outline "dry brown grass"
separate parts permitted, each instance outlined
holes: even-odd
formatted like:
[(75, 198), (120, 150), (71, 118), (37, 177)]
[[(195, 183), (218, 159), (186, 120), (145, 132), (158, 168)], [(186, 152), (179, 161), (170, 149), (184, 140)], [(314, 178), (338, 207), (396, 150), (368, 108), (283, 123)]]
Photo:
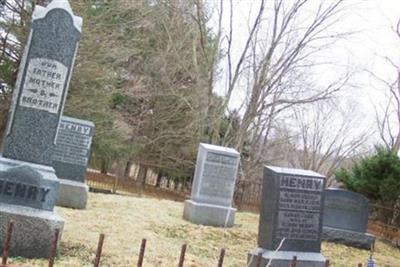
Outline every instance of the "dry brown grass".
[[(177, 266), (181, 246), (184, 242), (189, 244), (185, 266), (196, 267), (216, 266), (220, 248), (224, 246), (227, 250), (224, 266), (237, 267), (246, 266), (246, 256), (248, 251), (256, 246), (256, 242), (258, 227), (258, 215), (238, 212), (234, 227), (225, 231), (219, 228), (195, 225), (182, 220), (183, 206), (182, 202), (177, 202), (152, 198), (115, 195), (96, 194), (90, 193), (88, 209), (84, 210), (75, 210), (63, 208), (56, 208), (66, 221), (65, 228), (61, 244), (60, 254), (56, 261), (56, 266), (91, 266), (100, 232), (106, 235), (101, 266), (135, 266), (142, 237), (147, 239), (147, 247), (145, 257), (144, 266)], [(356, 267), (358, 262), (365, 262), (369, 252), (336, 244), (324, 243), (322, 247), (323, 254), (331, 259), (333, 267)], [(381, 242), (377, 242), (375, 257), (379, 267), (400, 267), (400, 250), (391, 247)], [(12, 262), (25, 264), (31, 266), (48, 266), (45, 260), (29, 260), (14, 258)]]

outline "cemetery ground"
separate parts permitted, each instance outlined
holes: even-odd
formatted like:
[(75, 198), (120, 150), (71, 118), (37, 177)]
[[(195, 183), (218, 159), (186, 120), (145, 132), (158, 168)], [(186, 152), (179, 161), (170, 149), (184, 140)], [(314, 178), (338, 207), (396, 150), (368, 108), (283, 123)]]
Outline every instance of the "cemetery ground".
[[(105, 241), (100, 266), (136, 266), (139, 249), (142, 238), (147, 238), (144, 266), (177, 266), (180, 251), (182, 244), (187, 243), (188, 247), (184, 266), (198, 267), (217, 266), (218, 258), (221, 247), (226, 248), (224, 266), (246, 267), (246, 256), (249, 250), (256, 247), (258, 227), (258, 214), (237, 211), (235, 226), (225, 230), (220, 228), (196, 225), (182, 220), (183, 203), (141, 196), (114, 195), (110, 194), (90, 193), (89, 198), (87, 210), (78, 210), (56, 207), (57, 211), (66, 221), (61, 244), (55, 266), (92, 266), (98, 239), (100, 233), (105, 233)], [(322, 254), (331, 260), (333, 267), (347, 267), (356, 266), (360, 262), (365, 263), (368, 256), (368, 251), (353, 248), (337, 244), (322, 242)], [(400, 267), (400, 250), (378, 240), (376, 244), (375, 259), (379, 267)], [(21, 258), (12, 258), (10, 262), (30, 266), (47, 266), (47, 260), (29, 260)]]

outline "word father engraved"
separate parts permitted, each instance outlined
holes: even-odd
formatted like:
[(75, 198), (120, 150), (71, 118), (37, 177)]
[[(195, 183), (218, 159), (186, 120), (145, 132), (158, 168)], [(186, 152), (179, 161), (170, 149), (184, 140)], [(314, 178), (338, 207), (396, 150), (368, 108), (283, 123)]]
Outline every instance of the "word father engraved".
[(21, 105), (27, 107), (43, 110), (56, 114), (61, 102), (63, 88), (66, 81), (67, 73), (67, 68), (61, 63), (55, 60), (40, 58), (35, 58), (30, 61), (28, 66), (27, 75), (25, 80), (21, 98)]
[(294, 189), (301, 190), (318, 191), (322, 191), (323, 183), (322, 179), (309, 178), (292, 176), (282, 176), (280, 182), (280, 186), (283, 188)]
[(39, 187), (32, 185), (15, 182), (10, 181), (6, 180), (0, 180), (0, 195), (17, 198), (27, 199), (28, 200), (45, 202), (46, 201), (46, 197), (50, 191), (50, 188)]

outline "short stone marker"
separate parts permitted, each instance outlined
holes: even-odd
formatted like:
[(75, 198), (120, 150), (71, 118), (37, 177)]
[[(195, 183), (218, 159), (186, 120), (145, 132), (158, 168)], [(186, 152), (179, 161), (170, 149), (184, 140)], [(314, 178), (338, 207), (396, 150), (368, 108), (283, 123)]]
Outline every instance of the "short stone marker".
[(47, 166), (27, 163), (0, 157), (0, 243), (2, 243), (6, 233), (8, 222), (15, 221), (15, 230), (12, 237), (10, 252), (14, 256), (21, 256), (29, 258), (46, 257), (48, 256), (49, 247), (54, 236), (55, 229), (60, 229), (61, 234), (64, 225), (64, 221), (58, 214), (53, 211), (56, 200), (59, 184), (52, 168)]
[(360, 194), (341, 189), (333, 188), (329, 188), (325, 190), (325, 202), (323, 220), (323, 234), (322, 239), (328, 241), (339, 243), (359, 248), (370, 249), (375, 241), (375, 236), (367, 233), (368, 217), (368, 199)]
[(82, 19), (73, 15), (71, 8), (67, 0), (54, 0), (46, 8), (36, 5), (32, 18), (32, 27), (20, 66), (7, 126), (3, 154), (0, 158), (0, 244), (2, 244), (9, 221), (15, 221), (15, 230), (12, 237), (10, 255), (34, 258), (43, 257), (47, 258), (55, 230), (59, 229), (60, 237), (64, 226), (64, 220), (53, 210), (59, 190), (59, 182), (52, 166), (52, 154), (54, 149), (58, 125), (63, 109), (81, 30)]
[(240, 158), (240, 154), (235, 150), (231, 148), (224, 147), (201, 143), (198, 152), (196, 166), (192, 188), (191, 199), (185, 201), (183, 218), (189, 221), (198, 224), (223, 227), (233, 227), (236, 209), (232, 208), (232, 201), (239, 162)]
[(264, 174), (258, 240), (258, 248), (248, 254), (248, 266), (256, 266), (258, 253), (262, 253), (262, 257), (261, 266), (265, 266), (271, 260), (271, 267), (288, 267), (294, 256), (298, 257), (296, 267), (325, 267), (325, 259), (320, 252), (321, 244), (322, 220), (322, 216), (324, 196), (325, 177), (312, 171), (306, 170), (285, 168), (266, 166), (264, 169)]
[(62, 116), (57, 136), (56, 146), (53, 155), (53, 166), (57, 176), (60, 180), (60, 186), (59, 195), (57, 199), (57, 205), (62, 206), (79, 209), (84, 209), (86, 206), (88, 195), (88, 187), (85, 182), (86, 171), (89, 159), (92, 140), (94, 133), (94, 125), (92, 122), (64, 116)]

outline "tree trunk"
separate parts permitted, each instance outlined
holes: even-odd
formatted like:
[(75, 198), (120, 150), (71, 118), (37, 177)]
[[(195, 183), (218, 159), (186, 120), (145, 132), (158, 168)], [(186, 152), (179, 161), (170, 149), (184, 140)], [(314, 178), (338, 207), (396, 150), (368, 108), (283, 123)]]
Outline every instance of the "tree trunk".
[(148, 170), (147, 166), (141, 165), (139, 165), (139, 170), (138, 175), (136, 181), (136, 182), (139, 186), (144, 187), (146, 183), (147, 172)]
[(106, 160), (102, 159), (101, 162), (101, 173), (103, 174), (107, 174), (108, 172), (108, 162)]
[(131, 169), (132, 165), (133, 164), (131, 160), (128, 160), (125, 167), (124, 174), (124, 178), (129, 178), (130, 176)]
[(178, 191), (179, 184), (179, 180), (174, 180), (174, 190), (177, 191)]
[(162, 172), (158, 172), (157, 178), (156, 181), (156, 185), (155, 186), (159, 188), (161, 184), (161, 181), (163, 176)]

